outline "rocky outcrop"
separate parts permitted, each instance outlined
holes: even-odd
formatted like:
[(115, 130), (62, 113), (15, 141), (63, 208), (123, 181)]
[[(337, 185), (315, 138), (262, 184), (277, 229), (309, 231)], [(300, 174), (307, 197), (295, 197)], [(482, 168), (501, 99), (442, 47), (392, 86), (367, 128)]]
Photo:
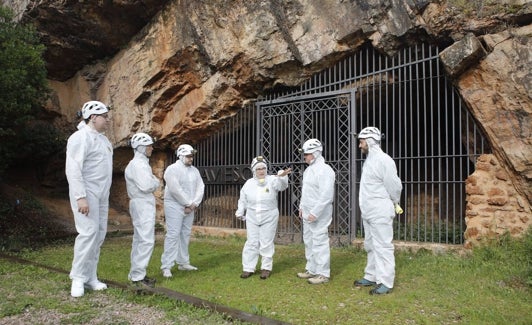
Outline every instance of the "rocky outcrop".
[(329, 0), (209, 1), (164, 0), (140, 1), (103, 1), (89, 2), (49, 0), (29, 3), (21, 19), (34, 22), (48, 46), (47, 59), (51, 86), (55, 93), (45, 109), (63, 118), (57, 120), (57, 124), (75, 126), (75, 112), (87, 99), (97, 99), (112, 105), (113, 132), (109, 136), (117, 148), (125, 147), (128, 138), (138, 130), (149, 132), (161, 139), (162, 148), (174, 148), (181, 142), (194, 142), (214, 132), (218, 124), (241, 108), (244, 101), (254, 98), (277, 85), (293, 86), (368, 43), (382, 53), (393, 54), (401, 47), (422, 41), (439, 44), (443, 49), (466, 36), (480, 40), (486, 54), (469, 61), (453, 74), (455, 83), (465, 102), (486, 133), (496, 157), (506, 171), (515, 192), (532, 202), (532, 159), (530, 141), (531, 88), (530, 83), (530, 22), (532, 17), (530, 1), (507, 1), (478, 7), (476, 2), (453, 6), (445, 1), (399, 0), (383, 1), (372, 0), (356, 1)]
[(532, 34), (532, 25), (524, 27), (511, 29), (497, 34), (485, 35), (481, 38), (490, 53), (476, 65), (468, 70), (458, 78), (456, 85), (469, 108), (484, 130), (487, 136), (496, 156), (501, 160), (509, 173), (517, 191), (527, 199), (530, 205), (532, 201), (532, 73), (530, 69), (532, 65), (532, 48), (530, 43)]

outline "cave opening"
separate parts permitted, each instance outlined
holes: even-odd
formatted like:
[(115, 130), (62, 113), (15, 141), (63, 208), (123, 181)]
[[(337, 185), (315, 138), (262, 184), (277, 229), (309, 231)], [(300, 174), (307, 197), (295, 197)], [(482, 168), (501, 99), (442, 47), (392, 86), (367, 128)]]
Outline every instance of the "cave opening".
[(290, 88), (280, 86), (245, 107), (214, 135), (198, 144), (199, 153), (197, 163), (206, 184), (204, 203), (195, 220), (196, 225), (235, 228), (243, 228), (244, 224), (234, 218), (240, 187), (251, 175), (249, 164), (256, 155), (264, 155), (270, 162), (270, 174), (289, 165), (294, 169), (288, 190), (280, 194), (280, 218), (278, 230), (278, 240), (301, 241), (301, 225), (297, 217), (297, 208), (304, 164), (298, 149), (307, 138), (319, 138), (324, 144), (324, 157), (336, 172), (336, 200), (330, 234), (339, 244), (345, 244), (363, 235), (358, 204), (358, 190), (362, 165), (364, 158), (358, 149), (356, 133), (366, 126), (377, 126), (385, 136), (381, 143), (381, 148), (395, 160), (403, 186), (401, 201), (405, 213), (396, 218), (394, 236), (396, 240), (458, 244), (463, 243), (465, 208), (465, 179), (474, 171), (476, 158), (481, 154), (491, 152), (485, 137), (442, 69), (437, 46), (421, 44), (401, 50), (396, 56), (388, 57), (378, 53), (369, 46), (314, 75), (299, 86)]

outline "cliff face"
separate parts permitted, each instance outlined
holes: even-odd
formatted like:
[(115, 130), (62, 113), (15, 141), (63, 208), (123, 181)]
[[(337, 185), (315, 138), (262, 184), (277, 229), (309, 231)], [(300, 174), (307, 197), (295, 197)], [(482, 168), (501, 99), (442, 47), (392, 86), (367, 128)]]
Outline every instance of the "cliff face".
[[(338, 0), (258, 1), (224, 0), (74, 1), (2, 1), (16, 9), (21, 20), (34, 22), (48, 47), (46, 57), (53, 97), (46, 109), (59, 116), (58, 125), (75, 125), (75, 113), (88, 99), (97, 99), (113, 106), (111, 139), (117, 148), (126, 146), (127, 139), (138, 130), (150, 132), (162, 140), (162, 146), (175, 148), (178, 142), (194, 142), (211, 134), (219, 122), (241, 108), (244, 101), (256, 97), (276, 85), (297, 85), (315, 72), (333, 64), (340, 58), (355, 52), (362, 44), (369, 43), (380, 52), (392, 55), (401, 47), (418, 42), (436, 43), (443, 49), (471, 34), (485, 51), (472, 59), (463, 48), (454, 59), (464, 63), (460, 69), (449, 72), (464, 101), (484, 130), (502, 169), (506, 170), (512, 188), (523, 203), (526, 218), (523, 228), (531, 224), (532, 176), (531, 114), (532, 110), (531, 35), (531, 0), (509, 0), (476, 7), (472, 4), (453, 6), (453, 1), (383, 0), (347, 1)], [(441, 59), (449, 67), (452, 62)]]

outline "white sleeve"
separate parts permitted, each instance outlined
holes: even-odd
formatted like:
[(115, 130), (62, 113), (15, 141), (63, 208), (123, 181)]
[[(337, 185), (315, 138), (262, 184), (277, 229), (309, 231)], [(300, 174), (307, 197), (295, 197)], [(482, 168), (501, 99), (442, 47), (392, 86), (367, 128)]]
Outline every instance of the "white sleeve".
[(239, 216), (244, 216), (247, 208), (247, 201), (246, 192), (245, 190), (247, 182), (246, 182), (240, 191), (240, 197), (239, 197), (237, 210), (235, 214), (235, 216), (241, 217)]
[(195, 167), (196, 181), (197, 184), (195, 194), (193, 199), (193, 203), (197, 206), (199, 206), (203, 199), (205, 186), (200, 174), (198, 170)]
[(315, 205), (314, 205), (309, 213), (317, 217), (321, 216), (326, 207), (332, 203), (334, 199), (335, 177), (336, 176), (334, 172), (331, 168), (324, 168), (320, 170), (319, 179), (320, 184), (319, 187), (318, 199)]
[(146, 193), (153, 193), (157, 189), (159, 185), (159, 180), (153, 175), (150, 165), (146, 164), (140, 162), (133, 165), (132, 171), (132, 175), (136, 175), (132, 179), (135, 184), (141, 192)]
[(400, 178), (398, 177), (397, 170), (395, 163), (391, 158), (383, 160), (383, 173), (384, 171), (383, 180), (384, 186), (390, 197), (390, 198), (394, 204), (399, 202), (402, 189), (402, 184)]
[(86, 198), (86, 190), (82, 172), (85, 159), (87, 146), (86, 141), (81, 137), (79, 133), (75, 134), (69, 138), (67, 143), (66, 158), (65, 172), (69, 185), (69, 189), (76, 200), (82, 198)]
[[(288, 175), (284, 175), (286, 176), (273, 176), (272, 179), (272, 188), (278, 192), (280, 192), (286, 190), (288, 187)], [(278, 174), (283, 172), (283, 170), (279, 170), (281, 171), (278, 171)]]
[(166, 170), (164, 174), (164, 179), (166, 183), (166, 186), (168, 190), (170, 195), (180, 204), (184, 206), (191, 204), (191, 200), (183, 195), (185, 192), (180, 185), (179, 180), (179, 169), (174, 165), (170, 165)]

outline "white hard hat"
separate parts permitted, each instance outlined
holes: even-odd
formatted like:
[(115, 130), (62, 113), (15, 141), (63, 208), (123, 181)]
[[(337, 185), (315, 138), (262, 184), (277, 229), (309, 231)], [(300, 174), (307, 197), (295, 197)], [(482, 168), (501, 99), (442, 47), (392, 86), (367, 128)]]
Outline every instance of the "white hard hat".
[(153, 144), (154, 142), (153, 138), (147, 134), (140, 132), (142, 133), (137, 133), (131, 138), (130, 143), (131, 147), (134, 149), (138, 147), (139, 145), (148, 146)]
[(260, 163), (263, 163), (267, 168), (267, 160), (262, 156), (258, 156), (254, 158), (251, 164), (251, 168), (253, 171), (255, 167)]
[(87, 101), (83, 106), (81, 112), (83, 119), (88, 119), (92, 114), (100, 115), (108, 112), (109, 108), (101, 102), (97, 101)]
[(176, 151), (176, 155), (179, 156), (185, 156), (189, 155), (194, 154), (198, 151), (195, 149), (190, 145), (186, 144), (181, 144)]
[(302, 151), (304, 154), (308, 154), (313, 153), (317, 151), (323, 151), (323, 147), (321, 143), (318, 139), (308, 139), (303, 145)]
[(379, 129), (375, 127), (367, 127), (363, 129), (362, 130), (358, 135), (358, 138), (361, 139), (372, 138), (376, 140), (377, 141), (381, 141), (382, 135)]

